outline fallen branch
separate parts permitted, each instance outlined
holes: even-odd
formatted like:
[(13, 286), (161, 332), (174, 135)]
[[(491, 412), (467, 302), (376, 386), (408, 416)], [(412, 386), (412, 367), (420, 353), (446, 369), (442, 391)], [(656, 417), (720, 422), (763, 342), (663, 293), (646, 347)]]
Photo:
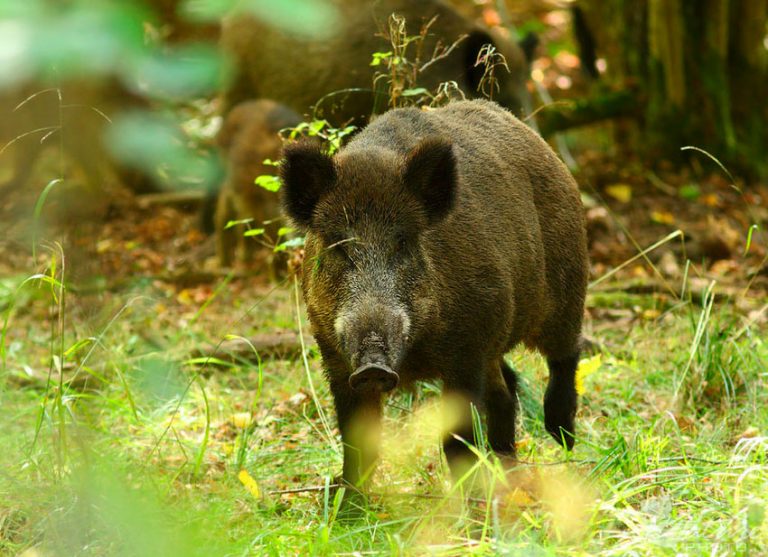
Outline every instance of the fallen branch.
[[(646, 295), (656, 294), (660, 296), (672, 298), (680, 302), (679, 292), (673, 296), (666, 285), (659, 280), (652, 278), (644, 277), (609, 282), (593, 287), (590, 291), (590, 295), (596, 295), (620, 292), (625, 294)], [(690, 301), (695, 304), (701, 305), (709, 284), (713, 280), (718, 281), (714, 291), (718, 299), (727, 299), (742, 296), (743, 289), (737, 286), (723, 283), (716, 278), (702, 277), (690, 277), (687, 282), (685, 289), (685, 302), (690, 297)], [(760, 302), (757, 296), (754, 301)]]
[(206, 199), (206, 192), (199, 190), (187, 190), (185, 191), (178, 191), (157, 193), (145, 194), (136, 196), (136, 202), (139, 208), (146, 209), (160, 205), (199, 205)]
[(139, 282), (156, 281), (173, 284), (181, 288), (186, 288), (204, 284), (213, 283), (228, 278), (237, 280), (246, 279), (251, 279), (257, 274), (245, 272), (239, 272), (223, 269), (203, 270), (199, 269), (185, 268), (170, 273), (139, 275), (121, 278), (110, 282), (97, 282), (85, 284), (71, 284), (67, 285), (68, 290), (79, 295), (87, 295), (109, 291), (117, 291), (133, 287)]
[[(435, 500), (460, 500), (477, 503), (486, 503), (487, 500), (473, 497), (462, 497), (446, 495), (425, 494), (415, 493), (400, 493), (392, 492), (390, 493), (368, 493), (372, 497), (378, 498), (399, 497), (417, 498)], [(276, 495), (323, 492), (327, 489), (331, 490), (343, 487), (342, 484), (330, 484), (327, 486), (310, 486), (297, 488), (269, 491), (269, 495)]]
[(211, 358), (211, 359), (233, 363), (271, 358), (281, 359), (299, 355), (301, 351), (301, 345), (297, 334), (292, 331), (280, 331), (282, 332), (260, 334), (250, 338), (233, 338), (225, 340), (215, 348), (210, 350), (200, 349), (193, 352), (191, 357), (197, 359)]
[(631, 90), (625, 90), (606, 93), (596, 97), (566, 103), (560, 102), (547, 105), (537, 112), (537, 122), (542, 135), (546, 137), (555, 133), (582, 126), (620, 117), (634, 116), (640, 106), (637, 93)]

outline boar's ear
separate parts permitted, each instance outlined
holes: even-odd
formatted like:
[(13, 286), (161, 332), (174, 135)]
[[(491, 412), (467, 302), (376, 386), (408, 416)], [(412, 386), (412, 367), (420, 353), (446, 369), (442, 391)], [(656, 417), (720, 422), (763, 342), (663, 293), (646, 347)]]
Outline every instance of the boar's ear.
[(318, 142), (306, 140), (289, 145), (285, 147), (280, 172), (283, 183), (282, 194), (282, 200), (285, 212), (299, 225), (306, 228), (311, 225), (314, 210), (319, 200), (333, 185), (336, 179), (336, 170), (332, 159), (323, 152)]
[(537, 34), (533, 32), (528, 32), (522, 39), (518, 41), (518, 45), (523, 53), (528, 66), (530, 66), (536, 58), (536, 51), (540, 43), (540, 40)]
[(422, 141), (411, 151), (406, 160), (404, 176), (405, 187), (419, 199), (423, 205), (430, 224), (434, 224), (444, 218), (453, 207), (456, 195), (457, 179), (456, 161), (451, 142), (442, 138), (430, 138)]

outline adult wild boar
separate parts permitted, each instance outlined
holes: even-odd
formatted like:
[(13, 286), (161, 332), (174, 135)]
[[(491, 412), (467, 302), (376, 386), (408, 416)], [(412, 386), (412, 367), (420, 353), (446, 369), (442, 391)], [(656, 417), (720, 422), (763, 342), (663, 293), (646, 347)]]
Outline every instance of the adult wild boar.
[(89, 82), (82, 80), (70, 80), (58, 86), (58, 91), (44, 83), (31, 84), (0, 92), (0, 120), (4, 123), (0, 128), (0, 164), (7, 164), (11, 174), (6, 181), (0, 184), (0, 195), (7, 191), (18, 190), (28, 185), (35, 171), (35, 166), (44, 150), (50, 148), (58, 151), (78, 167), (92, 191), (98, 191), (115, 182), (121, 183), (137, 193), (146, 193), (155, 189), (151, 177), (115, 160), (106, 147), (103, 137), (111, 119), (122, 110), (145, 109), (148, 102), (114, 79), (93, 80)]
[(261, 99), (241, 103), (232, 109), (226, 117), (217, 138), (226, 169), (226, 173), (218, 198), (215, 219), (215, 226), (217, 238), (217, 251), (221, 265), (227, 267), (233, 263), (238, 246), (240, 260), (245, 263), (251, 263), (259, 245), (260, 238), (246, 238), (241, 229), (225, 227), (229, 221), (252, 218), (255, 226), (265, 228), (265, 236), (270, 240), (276, 239), (280, 216), (279, 199), (277, 195), (255, 185), (254, 181), (257, 176), (275, 174), (275, 168), (264, 164), (265, 159), (278, 160), (281, 156), (283, 140), (279, 134), (282, 129), (296, 127), (302, 120), (295, 112), (271, 100)]
[(423, 45), (424, 64), (440, 41), (446, 48), (465, 34), (465, 39), (447, 56), (431, 64), (419, 77), (420, 85), (434, 90), (441, 82), (455, 81), (468, 97), (480, 96), (477, 90), (485, 69), (474, 65), (484, 44), (493, 44), (505, 57), (511, 72), (498, 69), (499, 90), (493, 98), (519, 115), (528, 99), (526, 86), (528, 63), (522, 49), (496, 32), (476, 25), (439, 0), (328, 0), (329, 5), (336, 7), (339, 17), (333, 36), (313, 39), (302, 37), (270, 25), (246, 13), (237, 13), (225, 19), (222, 25), (221, 49), (232, 59), (236, 74), (225, 94), (225, 109), (250, 98), (272, 98), (303, 114), (320, 102), (321, 115), (336, 125), (352, 120), (359, 124), (367, 122), (376, 105), (379, 113), (387, 107), (387, 99), (381, 93), (374, 104), (373, 78), (377, 68), (370, 66), (373, 53), (390, 51), (393, 47), (380, 35), (393, 11), (406, 18), (408, 36), (418, 35), (421, 26), (431, 18), (437, 16)]
[[(495, 452), (514, 453), (515, 375), (502, 356), (521, 342), (546, 356), (550, 373), (544, 403), (546, 430), (569, 449), (574, 443), (574, 419), (577, 403), (574, 378), (577, 365), (588, 268), (584, 221), (577, 185), (561, 161), (537, 134), (496, 104), (484, 100), (457, 102), (426, 113), (414, 108), (393, 110), (377, 118), (332, 159), (314, 145), (299, 143), (286, 147), (281, 170), (285, 212), (307, 233), (302, 285), (308, 311), (335, 403), (344, 449), (343, 478), (352, 485), (361, 485), (375, 464), (382, 396), (400, 385), (423, 379), (442, 379), (445, 393), (464, 400), (454, 435), (473, 442), (470, 403), (486, 411), (488, 439)], [(451, 468), (472, 455), (466, 445), (451, 435), (443, 443)]]

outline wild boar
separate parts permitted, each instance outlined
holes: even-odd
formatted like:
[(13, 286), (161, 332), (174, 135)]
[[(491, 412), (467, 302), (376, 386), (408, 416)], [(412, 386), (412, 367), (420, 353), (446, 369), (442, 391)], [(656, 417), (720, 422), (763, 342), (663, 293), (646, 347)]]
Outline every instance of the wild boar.
[(277, 28), (245, 13), (236, 13), (224, 19), (221, 42), (223, 52), (230, 57), (236, 73), (225, 94), (225, 109), (249, 98), (272, 98), (303, 114), (315, 106), (320, 116), (337, 126), (353, 120), (358, 125), (366, 123), (373, 112), (383, 112), (387, 105), (386, 96), (381, 93), (376, 98), (373, 89), (373, 78), (377, 68), (371, 66), (373, 52), (388, 52), (393, 48), (381, 34), (393, 12), (405, 17), (408, 36), (418, 35), (421, 26), (433, 17), (437, 17), (422, 48), (425, 63), (439, 42), (446, 48), (463, 36), (464, 40), (447, 56), (431, 64), (420, 76), (420, 85), (434, 90), (442, 82), (455, 81), (468, 97), (480, 96), (478, 89), (485, 68), (475, 66), (479, 51), (487, 44), (492, 44), (505, 56), (510, 72), (498, 70), (499, 90), (494, 99), (517, 114), (530, 102), (527, 89), (528, 63), (523, 49), (496, 32), (476, 25), (441, 0), (330, 0), (329, 4), (338, 9), (339, 21), (332, 37), (308, 39)]
[(575, 387), (588, 268), (584, 219), (577, 185), (562, 162), (536, 133), (495, 103), (477, 100), (457, 102), (429, 112), (407, 107), (382, 114), (331, 159), (316, 145), (299, 143), (286, 147), (281, 168), (284, 210), (306, 234), (302, 284), (308, 312), (335, 404), (344, 450), (343, 480), (356, 487), (364, 484), (376, 460), (382, 397), (398, 386), (425, 379), (442, 379), (445, 395), (462, 399), (459, 423), (444, 441), (444, 450), (453, 471), (472, 455), (465, 442), (473, 442), (470, 403), (485, 411), (489, 444), (498, 453), (514, 454), (516, 401), (515, 375), (502, 356), (521, 342), (546, 356), (550, 373), (544, 401), (545, 429), (569, 450), (574, 445)]
[(92, 191), (97, 191), (116, 181), (125, 185), (137, 193), (146, 193), (155, 190), (151, 177), (114, 160), (101, 139), (111, 117), (120, 111), (146, 108), (148, 102), (115, 80), (107, 79), (89, 82), (71, 80), (60, 86), (61, 100), (57, 91), (42, 84), (26, 85), (0, 93), (0, 116), (4, 124), (0, 129), (0, 164), (7, 164), (11, 171), (9, 179), (0, 185), (0, 194), (25, 187), (29, 182), (41, 153), (50, 146), (60, 151), (80, 169)]
[[(240, 260), (244, 263), (252, 262), (256, 249), (264, 243), (264, 239), (275, 241), (279, 225), (280, 207), (279, 196), (256, 185), (254, 181), (258, 176), (276, 174), (276, 168), (263, 164), (266, 159), (277, 161), (281, 156), (283, 140), (280, 135), (281, 130), (297, 126), (302, 120), (295, 112), (271, 100), (261, 99), (242, 103), (233, 108), (226, 117), (217, 138), (226, 169), (226, 173), (218, 199), (215, 217), (218, 256), (222, 266), (227, 267), (233, 264), (236, 248), (240, 248)], [(245, 238), (241, 227), (226, 228), (228, 221), (252, 218), (255, 226), (265, 228), (264, 238)]]

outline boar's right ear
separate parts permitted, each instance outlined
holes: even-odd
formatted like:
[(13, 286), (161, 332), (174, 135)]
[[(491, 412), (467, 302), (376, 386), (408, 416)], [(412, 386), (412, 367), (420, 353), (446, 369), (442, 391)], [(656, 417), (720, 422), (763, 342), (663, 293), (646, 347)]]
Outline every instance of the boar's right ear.
[(453, 207), (455, 201), (457, 185), (457, 168), (452, 143), (446, 139), (437, 137), (425, 139), (414, 148), (408, 155), (405, 166), (404, 179), (405, 187), (419, 199), (423, 205), (428, 218), (429, 224), (435, 224), (444, 218)]
[(280, 173), (283, 184), (282, 191), (282, 198), (285, 211), (298, 225), (306, 228), (311, 225), (314, 210), (322, 195), (330, 189), (336, 180), (336, 172), (334, 164), (331, 158), (323, 152), (318, 142), (306, 140), (286, 146), (283, 155), (283, 160), (280, 166)]

